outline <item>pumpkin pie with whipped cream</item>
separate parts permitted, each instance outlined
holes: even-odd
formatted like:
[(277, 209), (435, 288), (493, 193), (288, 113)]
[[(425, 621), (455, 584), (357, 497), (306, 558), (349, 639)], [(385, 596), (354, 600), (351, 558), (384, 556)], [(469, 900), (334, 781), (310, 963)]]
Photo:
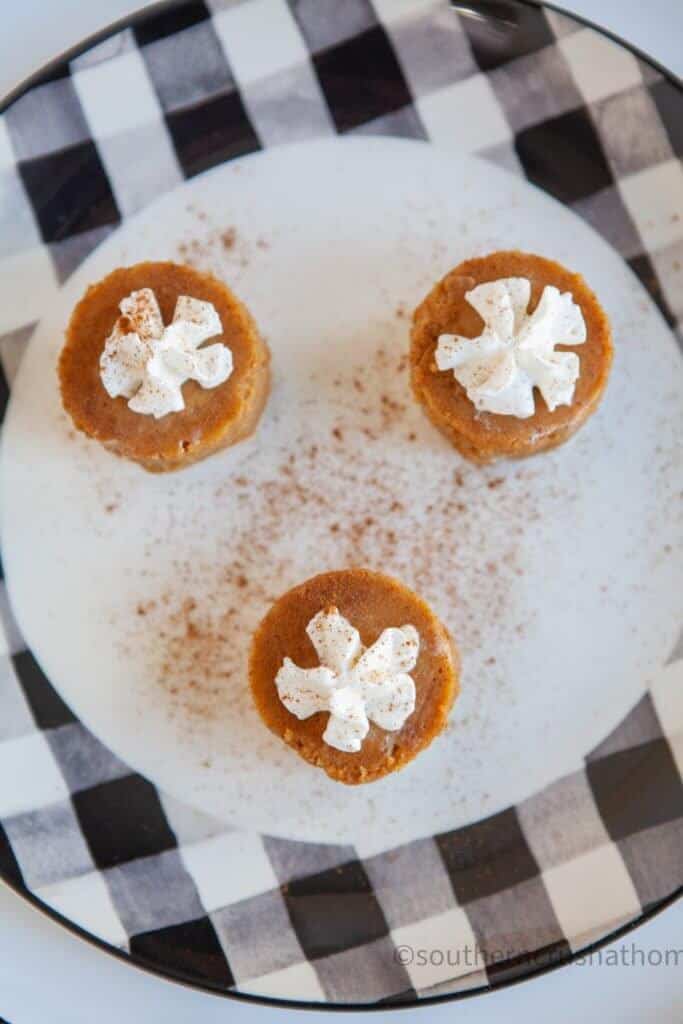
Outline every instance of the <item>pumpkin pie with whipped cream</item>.
[(249, 678), (255, 704), (266, 726), (305, 760), (326, 772), (333, 779), (349, 784), (368, 783), (397, 770), (416, 757), (442, 731), (459, 690), (459, 657), (450, 635), (425, 601), (397, 580), (367, 569), (352, 569), (321, 574), (288, 591), (276, 601), (254, 634), (249, 661)]
[(117, 269), (88, 289), (71, 316), (58, 368), (63, 406), (78, 429), (110, 450), (156, 473), (179, 469), (241, 440), (253, 432), (267, 400), (270, 379), (269, 352), (249, 312), (226, 285), (208, 273), (170, 262), (148, 262)]
[(462, 262), (437, 283), (415, 311), (412, 324), (410, 357), (412, 389), (431, 420), (463, 456), (479, 464), (502, 458), (520, 458), (553, 448), (567, 441), (595, 411), (606, 388), (613, 356), (610, 323), (598, 300), (582, 277), (550, 259), (518, 251), (502, 251)]

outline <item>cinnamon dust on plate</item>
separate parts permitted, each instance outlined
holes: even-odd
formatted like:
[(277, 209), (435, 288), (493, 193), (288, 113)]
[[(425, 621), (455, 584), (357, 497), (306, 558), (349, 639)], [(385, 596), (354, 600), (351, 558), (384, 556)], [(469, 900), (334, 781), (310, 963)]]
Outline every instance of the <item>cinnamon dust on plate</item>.
[[(429, 502), (410, 492), (410, 463), (421, 451), (413, 443), (441, 445), (410, 401), (402, 353), (380, 343), (364, 367), (350, 366), (328, 383), (331, 429), (283, 441), (264, 476), (256, 455), (245, 459), (232, 477), (205, 484), (183, 526), (182, 536), (201, 535), (206, 529), (203, 509), (209, 501), (216, 516), (235, 514), (238, 529), (214, 531), (212, 559), (186, 552), (173, 561), (171, 575), (154, 581), (154, 571), (141, 569), (140, 580), (146, 594), (156, 587), (154, 598), (136, 601), (129, 628), (130, 648), (145, 658), (149, 679), (172, 714), (190, 731), (222, 722), (228, 702), (246, 708), (249, 699), (245, 669), (250, 636), (268, 607), (288, 587), (323, 569), (365, 566), (395, 575), (429, 600), (452, 631), (465, 658), (477, 651), (485, 634), (489, 638), (498, 624), (523, 629), (509, 600), (515, 578), (523, 572), (518, 545), (526, 520), (538, 513), (518, 485), (531, 470), (512, 469), (509, 476), (462, 464), (454, 466), (450, 452), (440, 492)], [(487, 521), (505, 519), (504, 542), (496, 545), (496, 559), (484, 557)], [(408, 474), (397, 480), (391, 451), (409, 449), (412, 454), (400, 456)], [(363, 405), (355, 379), (380, 399)], [(486, 671), (494, 676), (497, 669), (490, 649)], [(194, 486), (179, 474), (177, 487)], [(150, 552), (159, 538), (150, 538)]]
[(190, 203), (188, 210), (198, 222), (198, 231), (195, 235), (181, 239), (176, 248), (176, 258), (181, 262), (203, 271), (216, 271), (223, 267), (230, 274), (248, 267), (254, 255), (254, 250), (262, 252), (270, 248), (270, 240), (261, 236), (253, 240), (242, 235), (234, 225), (207, 227), (208, 214), (195, 205)]

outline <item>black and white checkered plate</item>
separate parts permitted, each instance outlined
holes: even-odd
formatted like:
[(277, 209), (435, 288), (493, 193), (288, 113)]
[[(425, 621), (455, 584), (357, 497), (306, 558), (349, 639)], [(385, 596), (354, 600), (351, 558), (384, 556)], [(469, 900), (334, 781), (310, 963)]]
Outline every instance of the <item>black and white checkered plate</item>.
[[(120, 761), (87, 731), (54, 690), (14, 626), (3, 588), (4, 651), (0, 663), (0, 873), (9, 884), (72, 926), (143, 967), (226, 994), (335, 1005), (396, 1004), (477, 991), (551, 967), (672, 901), (683, 883), (683, 634), (644, 698), (574, 773), (494, 816), (361, 860), (352, 847), (301, 843), (232, 830), (174, 801)], [(646, 287), (680, 342), (683, 316), (683, 92), (678, 82), (622, 46), (565, 15), (518, 0), (449, 5), (435, 0), (189, 0), (159, 8), (56, 65), (14, 97), (0, 117), (0, 278), (14, 282), (0, 304), (3, 411), (21, 353), (45, 304), (94, 248), (132, 214), (188, 177), (260, 148), (354, 130), (450, 143), (525, 176), (588, 221), (618, 251)], [(461, 950), (461, 957), (406, 957), (403, 950)]]

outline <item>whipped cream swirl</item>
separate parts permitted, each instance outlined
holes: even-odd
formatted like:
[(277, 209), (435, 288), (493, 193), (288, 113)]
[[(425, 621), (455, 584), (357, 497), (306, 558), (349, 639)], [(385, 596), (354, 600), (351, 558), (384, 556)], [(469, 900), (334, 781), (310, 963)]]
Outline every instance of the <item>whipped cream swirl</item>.
[(100, 376), (107, 393), (113, 398), (120, 396), (128, 398), (128, 406), (134, 412), (159, 418), (185, 408), (181, 387), (187, 380), (195, 380), (204, 388), (215, 388), (229, 378), (234, 367), (231, 350), (221, 343), (199, 348), (205, 341), (222, 333), (221, 320), (213, 304), (183, 295), (178, 297), (172, 322), (168, 326), (164, 325), (156, 297), (152, 289), (146, 288), (131, 293), (118, 304), (121, 314), (106, 341), (100, 360)]
[(332, 606), (314, 616), (306, 630), (319, 658), (320, 667), (303, 670), (287, 657), (274, 680), (279, 696), (286, 709), (300, 719), (305, 719), (320, 711), (329, 711), (329, 719), (322, 738), (328, 745), (345, 752), (358, 752), (370, 728), (370, 720), (386, 731), (398, 731), (415, 709), (415, 684), (408, 672), (415, 667), (419, 652), (419, 635), (413, 625), (385, 629), (371, 647), (364, 649), (357, 630)]
[(484, 331), (475, 339), (445, 333), (439, 337), (435, 356), (438, 370), (451, 370), (478, 411), (528, 418), (535, 413), (534, 387), (538, 388), (550, 412), (560, 405), (570, 405), (574, 397), (575, 385), (580, 373), (580, 359), (574, 352), (555, 351), (555, 345), (569, 346), (582, 345), (588, 335), (582, 312), (569, 292), (561, 293), (555, 286), (546, 286), (533, 313), (527, 312), (531, 291), (529, 279), (512, 277), (482, 284), (467, 292), (465, 298), (480, 315), (485, 325)]

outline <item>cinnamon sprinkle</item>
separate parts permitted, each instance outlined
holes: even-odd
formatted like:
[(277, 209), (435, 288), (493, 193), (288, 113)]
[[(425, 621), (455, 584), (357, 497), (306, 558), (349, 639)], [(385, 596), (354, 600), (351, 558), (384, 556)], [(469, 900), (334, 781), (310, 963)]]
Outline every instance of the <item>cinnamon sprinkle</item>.
[[(534, 513), (535, 502), (523, 479), (506, 488), (503, 476), (487, 477), (487, 471), (467, 466), (434, 433), (410, 399), (407, 373), (396, 372), (403, 353), (381, 343), (368, 361), (340, 370), (341, 387), (334, 387), (335, 373), (327, 375), (321, 415), (329, 416), (327, 431), (316, 419), (313, 435), (288, 436), (274, 417), (260, 444), (269, 446), (267, 461), (255, 449), (232, 462), (234, 474), (212, 484), (213, 492), (198, 490), (198, 500), (172, 510), (183, 536), (205, 538), (210, 530), (211, 543), (174, 560), (171, 574), (155, 580), (152, 561), (140, 569), (141, 586), (154, 598), (134, 603), (129, 646), (145, 657), (148, 679), (184, 729), (217, 728), (252, 708), (245, 678), (247, 654), (252, 633), (272, 602), (287, 588), (322, 570), (362, 565), (393, 574), (426, 598), (452, 631), (464, 657), (492, 657), (495, 635), (501, 633), (509, 644), (524, 628), (510, 603), (511, 590), (522, 567), (520, 542)], [(404, 440), (409, 437), (440, 457), (433, 464), (437, 477), (415, 484), (413, 474), (421, 462), (418, 445), (406, 457)], [(380, 399), (359, 409), (354, 379), (362, 379), (368, 391)], [(148, 549), (152, 553), (159, 539), (151, 534)], [(186, 487), (189, 481), (178, 479), (177, 488)]]

